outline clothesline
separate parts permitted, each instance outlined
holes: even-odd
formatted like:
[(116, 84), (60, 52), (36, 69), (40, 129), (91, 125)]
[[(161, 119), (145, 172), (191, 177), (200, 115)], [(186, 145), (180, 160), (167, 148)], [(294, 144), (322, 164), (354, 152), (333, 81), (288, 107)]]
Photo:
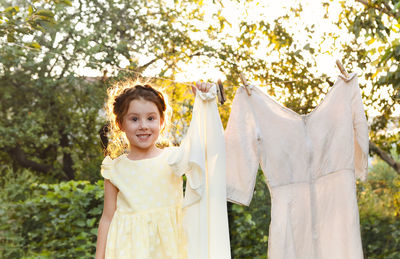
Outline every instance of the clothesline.
[[(164, 77), (150, 76), (146, 76), (144, 75), (140, 72), (136, 70), (127, 68), (122, 68), (115, 65), (111, 65), (109, 64), (111, 67), (117, 70), (122, 71), (133, 73), (138, 77), (155, 79), (172, 82), (177, 84), (181, 84), (192, 88), (193, 84), (191, 84), (174, 80)], [(17, 43), (13, 43), (7, 42), (6, 45), (12, 45), (27, 49), (33, 50), (35, 51), (39, 51), (42, 49), (39, 49)], [(297, 82), (300, 80), (285, 80), (278, 82), (284, 84)], [(89, 61), (85, 61), (86, 63), (98, 65), (104, 65), (103, 63), (99, 62)], [(256, 85), (258, 86), (265, 87), (270, 87), (270, 85), (257, 83)], [(49, 50), (45, 52), (48, 53), (56, 55), (62, 55), (59, 53), (53, 52)], [(76, 58), (70, 58), (70, 60), (80, 61), (82, 59)], [(318, 77), (321, 78), (325, 78), (323, 77)]]

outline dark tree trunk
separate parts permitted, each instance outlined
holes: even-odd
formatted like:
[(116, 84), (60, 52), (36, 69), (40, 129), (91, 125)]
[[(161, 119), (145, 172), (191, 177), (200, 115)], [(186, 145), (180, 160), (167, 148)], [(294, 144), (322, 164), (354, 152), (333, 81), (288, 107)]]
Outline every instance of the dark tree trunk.
[[(75, 173), (73, 167), (73, 162), (71, 154), (70, 155), (69, 151), (64, 151), (63, 154), (63, 171), (67, 177), (68, 180), (73, 180), (75, 176)], [(68, 135), (64, 133), (61, 133), (60, 146), (64, 148), (71, 146), (69, 144)]]

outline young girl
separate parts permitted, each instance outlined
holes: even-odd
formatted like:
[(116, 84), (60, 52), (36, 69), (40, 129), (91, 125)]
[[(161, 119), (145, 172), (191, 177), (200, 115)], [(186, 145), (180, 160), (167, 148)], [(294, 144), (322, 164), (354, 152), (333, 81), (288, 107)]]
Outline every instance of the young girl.
[[(162, 94), (149, 85), (135, 85), (131, 87), (127, 87), (114, 98), (113, 91), (109, 91), (112, 104), (111, 124), (112, 136), (123, 145), (125, 140), (129, 152), (112, 159), (108, 155), (104, 160), (101, 167), (101, 174), (105, 178), (104, 189), (104, 209), (99, 225), (96, 252), (96, 259), (124, 259), (142, 259), (169, 258), (174, 259), (187, 258), (186, 241), (182, 226), (182, 179), (172, 172), (167, 160), (173, 148), (160, 149), (155, 145), (161, 131), (165, 125), (167, 105)], [(196, 88), (202, 92), (208, 92), (211, 84), (197, 83)]]

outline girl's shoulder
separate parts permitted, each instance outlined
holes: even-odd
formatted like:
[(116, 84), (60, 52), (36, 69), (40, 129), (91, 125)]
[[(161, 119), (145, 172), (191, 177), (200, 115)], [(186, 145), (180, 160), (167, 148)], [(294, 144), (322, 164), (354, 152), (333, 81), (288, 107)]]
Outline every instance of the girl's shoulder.
[(123, 159), (124, 156), (126, 156), (126, 154), (123, 154), (119, 155), (119, 156), (115, 158), (111, 158), (109, 155), (104, 158), (102, 162), (102, 167), (105, 166), (105, 167), (112, 166), (116, 163), (122, 159)]
[(122, 154), (115, 158), (111, 158), (110, 156), (106, 156), (103, 160), (101, 164), (101, 170), (104, 171), (113, 171), (115, 167), (116, 164), (123, 160), (124, 156), (127, 156), (124, 154)]
[(116, 175), (118, 175), (117, 171), (118, 171), (122, 168), (126, 167), (126, 162), (127, 158), (125, 153), (122, 154), (117, 157), (113, 158), (109, 157), (111, 156), (106, 156), (103, 160), (101, 166), (101, 174), (104, 178), (112, 180), (115, 180)]
[(114, 162), (114, 158), (113, 160), (110, 156), (106, 156), (103, 160), (101, 166), (103, 168), (112, 166)]
[(111, 180), (113, 172), (114, 165), (114, 161), (110, 156), (106, 156), (103, 160), (101, 166), (101, 175), (106, 179), (107, 179)]

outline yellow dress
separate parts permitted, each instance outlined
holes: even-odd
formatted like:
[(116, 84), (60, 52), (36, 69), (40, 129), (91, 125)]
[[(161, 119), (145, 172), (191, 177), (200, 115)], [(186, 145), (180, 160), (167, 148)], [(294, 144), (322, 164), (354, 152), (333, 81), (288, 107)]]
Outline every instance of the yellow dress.
[(168, 163), (169, 153), (174, 152), (174, 148), (165, 148), (161, 154), (156, 157), (136, 161), (130, 160), (125, 153), (113, 160), (107, 156), (103, 161), (101, 168), (101, 173), (103, 177), (110, 180), (113, 185), (119, 189), (117, 197), (117, 207), (108, 231), (105, 259), (162, 259), (187, 259), (186, 240), (182, 225), (182, 202), (183, 198), (182, 183), (182, 178), (174, 174)]

